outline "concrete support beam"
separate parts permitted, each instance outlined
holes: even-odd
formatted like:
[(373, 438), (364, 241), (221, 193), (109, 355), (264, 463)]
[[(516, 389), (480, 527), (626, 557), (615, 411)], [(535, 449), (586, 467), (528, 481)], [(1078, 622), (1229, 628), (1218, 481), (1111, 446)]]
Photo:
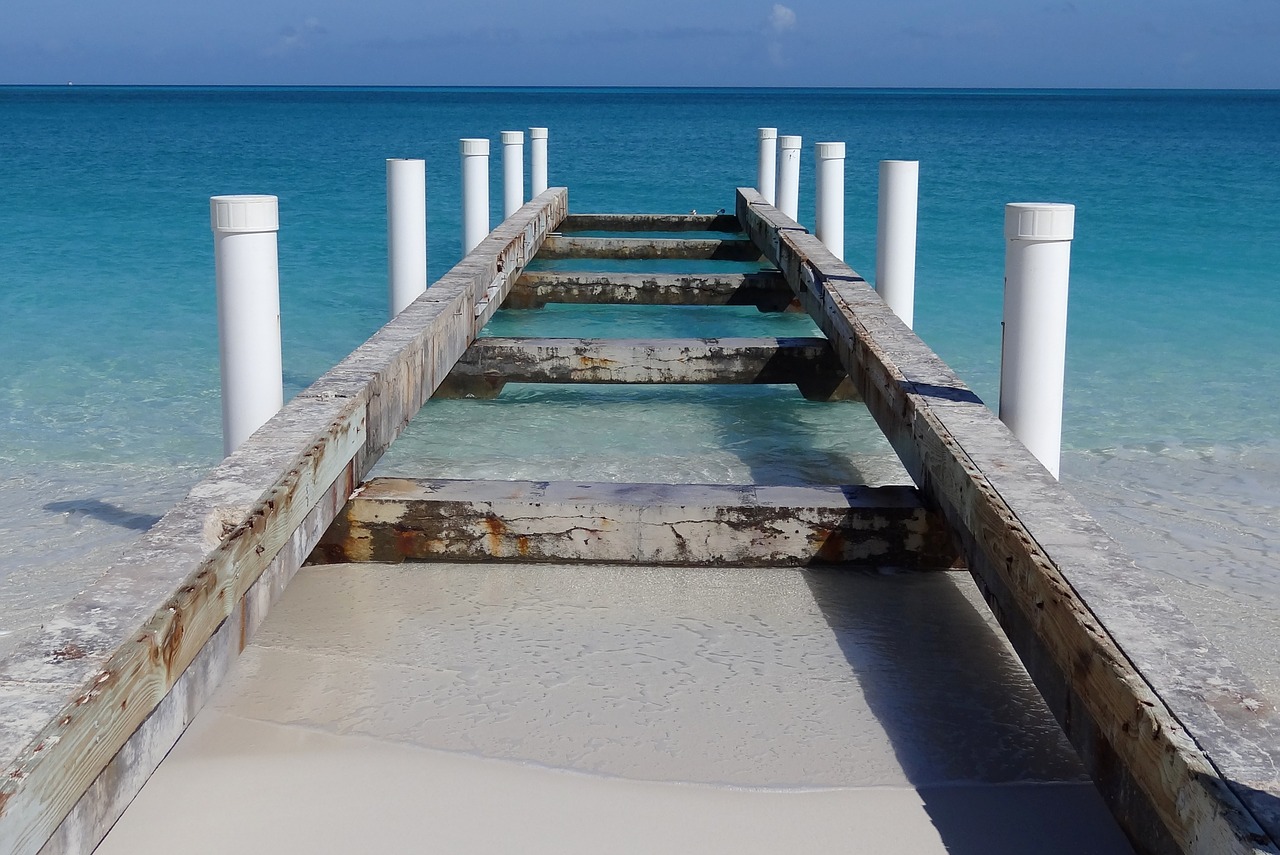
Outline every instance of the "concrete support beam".
[(958, 566), (945, 530), (920, 506), (913, 487), (809, 487), (457, 481), (379, 478), (369, 481), (352, 500), (319, 545), (311, 562), (435, 560), (494, 560), (684, 565), (775, 566), (845, 565), (884, 568), (944, 569)]
[(538, 383), (643, 384), (794, 384), (808, 400), (853, 400), (857, 398), (847, 374), (824, 338), (616, 339), (480, 338), (469, 348), (437, 390), (436, 397), (496, 397), (507, 382)]
[(549, 259), (564, 259), (568, 258), (638, 260), (668, 259), (743, 261), (754, 262), (761, 259), (761, 251), (748, 239), (693, 239), (570, 237), (561, 235), (549, 237), (544, 244), (539, 257)]
[(1035, 683), (1140, 853), (1280, 853), (1280, 716), (1246, 676), (1206, 639), (999, 420), (854, 272), (807, 232), (748, 187), (738, 190), (738, 213), (750, 234), (784, 273), (797, 296), (828, 338), (931, 508), (937, 508), (960, 539), (966, 561)]
[(600, 272), (526, 271), (518, 278), (502, 308), (507, 309), (538, 309), (549, 303), (646, 305), (735, 305), (754, 306), (763, 312), (798, 311), (800, 307), (784, 277), (776, 271), (753, 273), (703, 275)]
[(734, 214), (689, 214), (685, 215), (616, 213), (612, 214), (569, 214), (559, 228), (564, 233), (592, 231), (609, 232), (709, 232), (742, 233), (742, 226)]

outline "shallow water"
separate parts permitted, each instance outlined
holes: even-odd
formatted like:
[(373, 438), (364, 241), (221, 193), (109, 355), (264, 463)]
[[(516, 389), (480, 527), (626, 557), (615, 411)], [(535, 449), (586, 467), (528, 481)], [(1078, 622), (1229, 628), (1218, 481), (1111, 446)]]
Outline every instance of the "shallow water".
[[(1249, 599), (1280, 603), (1277, 569), (1280, 417), (1280, 286), (1280, 97), (1277, 93), (492, 90), (61, 89), (0, 88), (0, 180), (9, 200), (0, 215), (0, 484), (0, 598), (20, 603), (45, 580), (60, 596), (104, 567), (112, 548), (169, 505), (220, 453), (209, 195), (231, 192), (275, 192), (282, 198), (281, 265), (286, 394), (295, 394), (378, 327), (385, 297), (384, 157), (427, 157), (433, 278), (458, 259), (457, 139), (531, 125), (551, 127), (551, 182), (568, 185), (573, 210), (708, 211), (733, 205), (732, 187), (754, 182), (756, 126), (771, 125), (806, 136), (800, 219), (812, 220), (810, 142), (847, 139), (848, 259), (873, 279), (876, 160), (891, 156), (922, 160), (917, 330), (991, 404), (997, 400), (1003, 202), (1035, 197), (1076, 202), (1063, 478), (1152, 572)], [(880, 477), (863, 456), (883, 454), (856, 406), (806, 404), (788, 390), (577, 390), (513, 388), (497, 401), (430, 404), (388, 466), (417, 453), (434, 473), (621, 478), (773, 481)], [(494, 319), (500, 334), (634, 335), (809, 334), (807, 320), (740, 310), (598, 314), (581, 309), (551, 309)], [(22, 622), (8, 607), (0, 619), (0, 642)]]

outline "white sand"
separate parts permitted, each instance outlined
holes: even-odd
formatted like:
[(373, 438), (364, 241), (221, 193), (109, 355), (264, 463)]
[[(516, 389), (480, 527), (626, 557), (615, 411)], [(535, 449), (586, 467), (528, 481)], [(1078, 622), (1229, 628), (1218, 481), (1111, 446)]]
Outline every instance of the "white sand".
[(573, 567), (426, 565), (393, 568), (366, 565), (307, 569), (298, 576), (209, 709), (202, 713), (101, 847), (99, 853), (434, 851), (483, 852), (702, 852), (1121, 853), (1130, 851), (1006, 647), (961, 590), (968, 577), (954, 574), (902, 575)]
[(201, 717), (98, 851), (99, 855), (256, 852), (278, 855), (369, 852), (550, 853), (758, 852), (937, 853), (1098, 853), (1123, 852), (1089, 784), (958, 787), (921, 792), (905, 787), (804, 791), (754, 791), (597, 777), (252, 721), (215, 713)]

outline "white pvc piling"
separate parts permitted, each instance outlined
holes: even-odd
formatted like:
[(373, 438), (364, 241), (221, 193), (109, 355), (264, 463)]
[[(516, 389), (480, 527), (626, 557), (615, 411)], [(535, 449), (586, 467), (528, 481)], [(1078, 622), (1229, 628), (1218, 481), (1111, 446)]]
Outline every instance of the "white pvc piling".
[(818, 142), (815, 147), (815, 167), (816, 181), (815, 204), (815, 235), (838, 259), (843, 260), (844, 236), (845, 231), (844, 198), (846, 146), (844, 142)]
[(757, 190), (770, 205), (776, 204), (777, 135), (777, 128), (766, 128), (762, 127), (758, 129), (759, 141)]
[(999, 417), (1054, 476), (1059, 476), (1070, 253), (1074, 227), (1075, 205), (1042, 203), (1014, 203), (1006, 205), (1005, 229), (1006, 255), (1003, 335)]
[(392, 158), (386, 160), (387, 172), (387, 210), (389, 309), (389, 317), (393, 318), (427, 289), (427, 225), (425, 160)]
[(283, 406), (277, 235), (279, 225), (277, 196), (265, 195), (211, 196), (211, 224), (214, 236), (215, 268), (221, 376), (224, 453), (229, 455)]
[(529, 128), (530, 148), (530, 168), (531, 198), (537, 197), (548, 188), (548, 128)]
[(876, 272), (876, 289), (884, 301), (908, 327), (913, 327), (917, 234), (919, 161), (885, 160), (880, 162), (879, 179)]
[(504, 188), (504, 219), (513, 215), (524, 203), (524, 135), (522, 131), (502, 131)]
[(793, 220), (798, 220), (799, 196), (800, 152), (803, 139), (799, 136), (783, 135), (778, 138), (779, 152), (779, 163), (776, 188), (776, 207)]
[(488, 139), (472, 138), (460, 140), (463, 193), (462, 205), (463, 213), (463, 254), (467, 254), (486, 237), (490, 230), (489, 177), (489, 163), (490, 143)]

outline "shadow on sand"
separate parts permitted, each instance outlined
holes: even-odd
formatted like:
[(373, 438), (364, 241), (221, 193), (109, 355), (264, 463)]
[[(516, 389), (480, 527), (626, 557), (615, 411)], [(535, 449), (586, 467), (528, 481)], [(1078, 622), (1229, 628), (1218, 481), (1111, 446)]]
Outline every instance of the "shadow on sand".
[(889, 741), (906, 778), (915, 789), (943, 844), (952, 855), (996, 855), (1020, 853), (1132, 853), (1131, 849), (1052, 716), (1008, 646), (961, 589), (970, 583), (966, 574), (929, 571), (882, 573), (832, 568), (803, 570), (807, 586), (853, 672), (856, 683)]

